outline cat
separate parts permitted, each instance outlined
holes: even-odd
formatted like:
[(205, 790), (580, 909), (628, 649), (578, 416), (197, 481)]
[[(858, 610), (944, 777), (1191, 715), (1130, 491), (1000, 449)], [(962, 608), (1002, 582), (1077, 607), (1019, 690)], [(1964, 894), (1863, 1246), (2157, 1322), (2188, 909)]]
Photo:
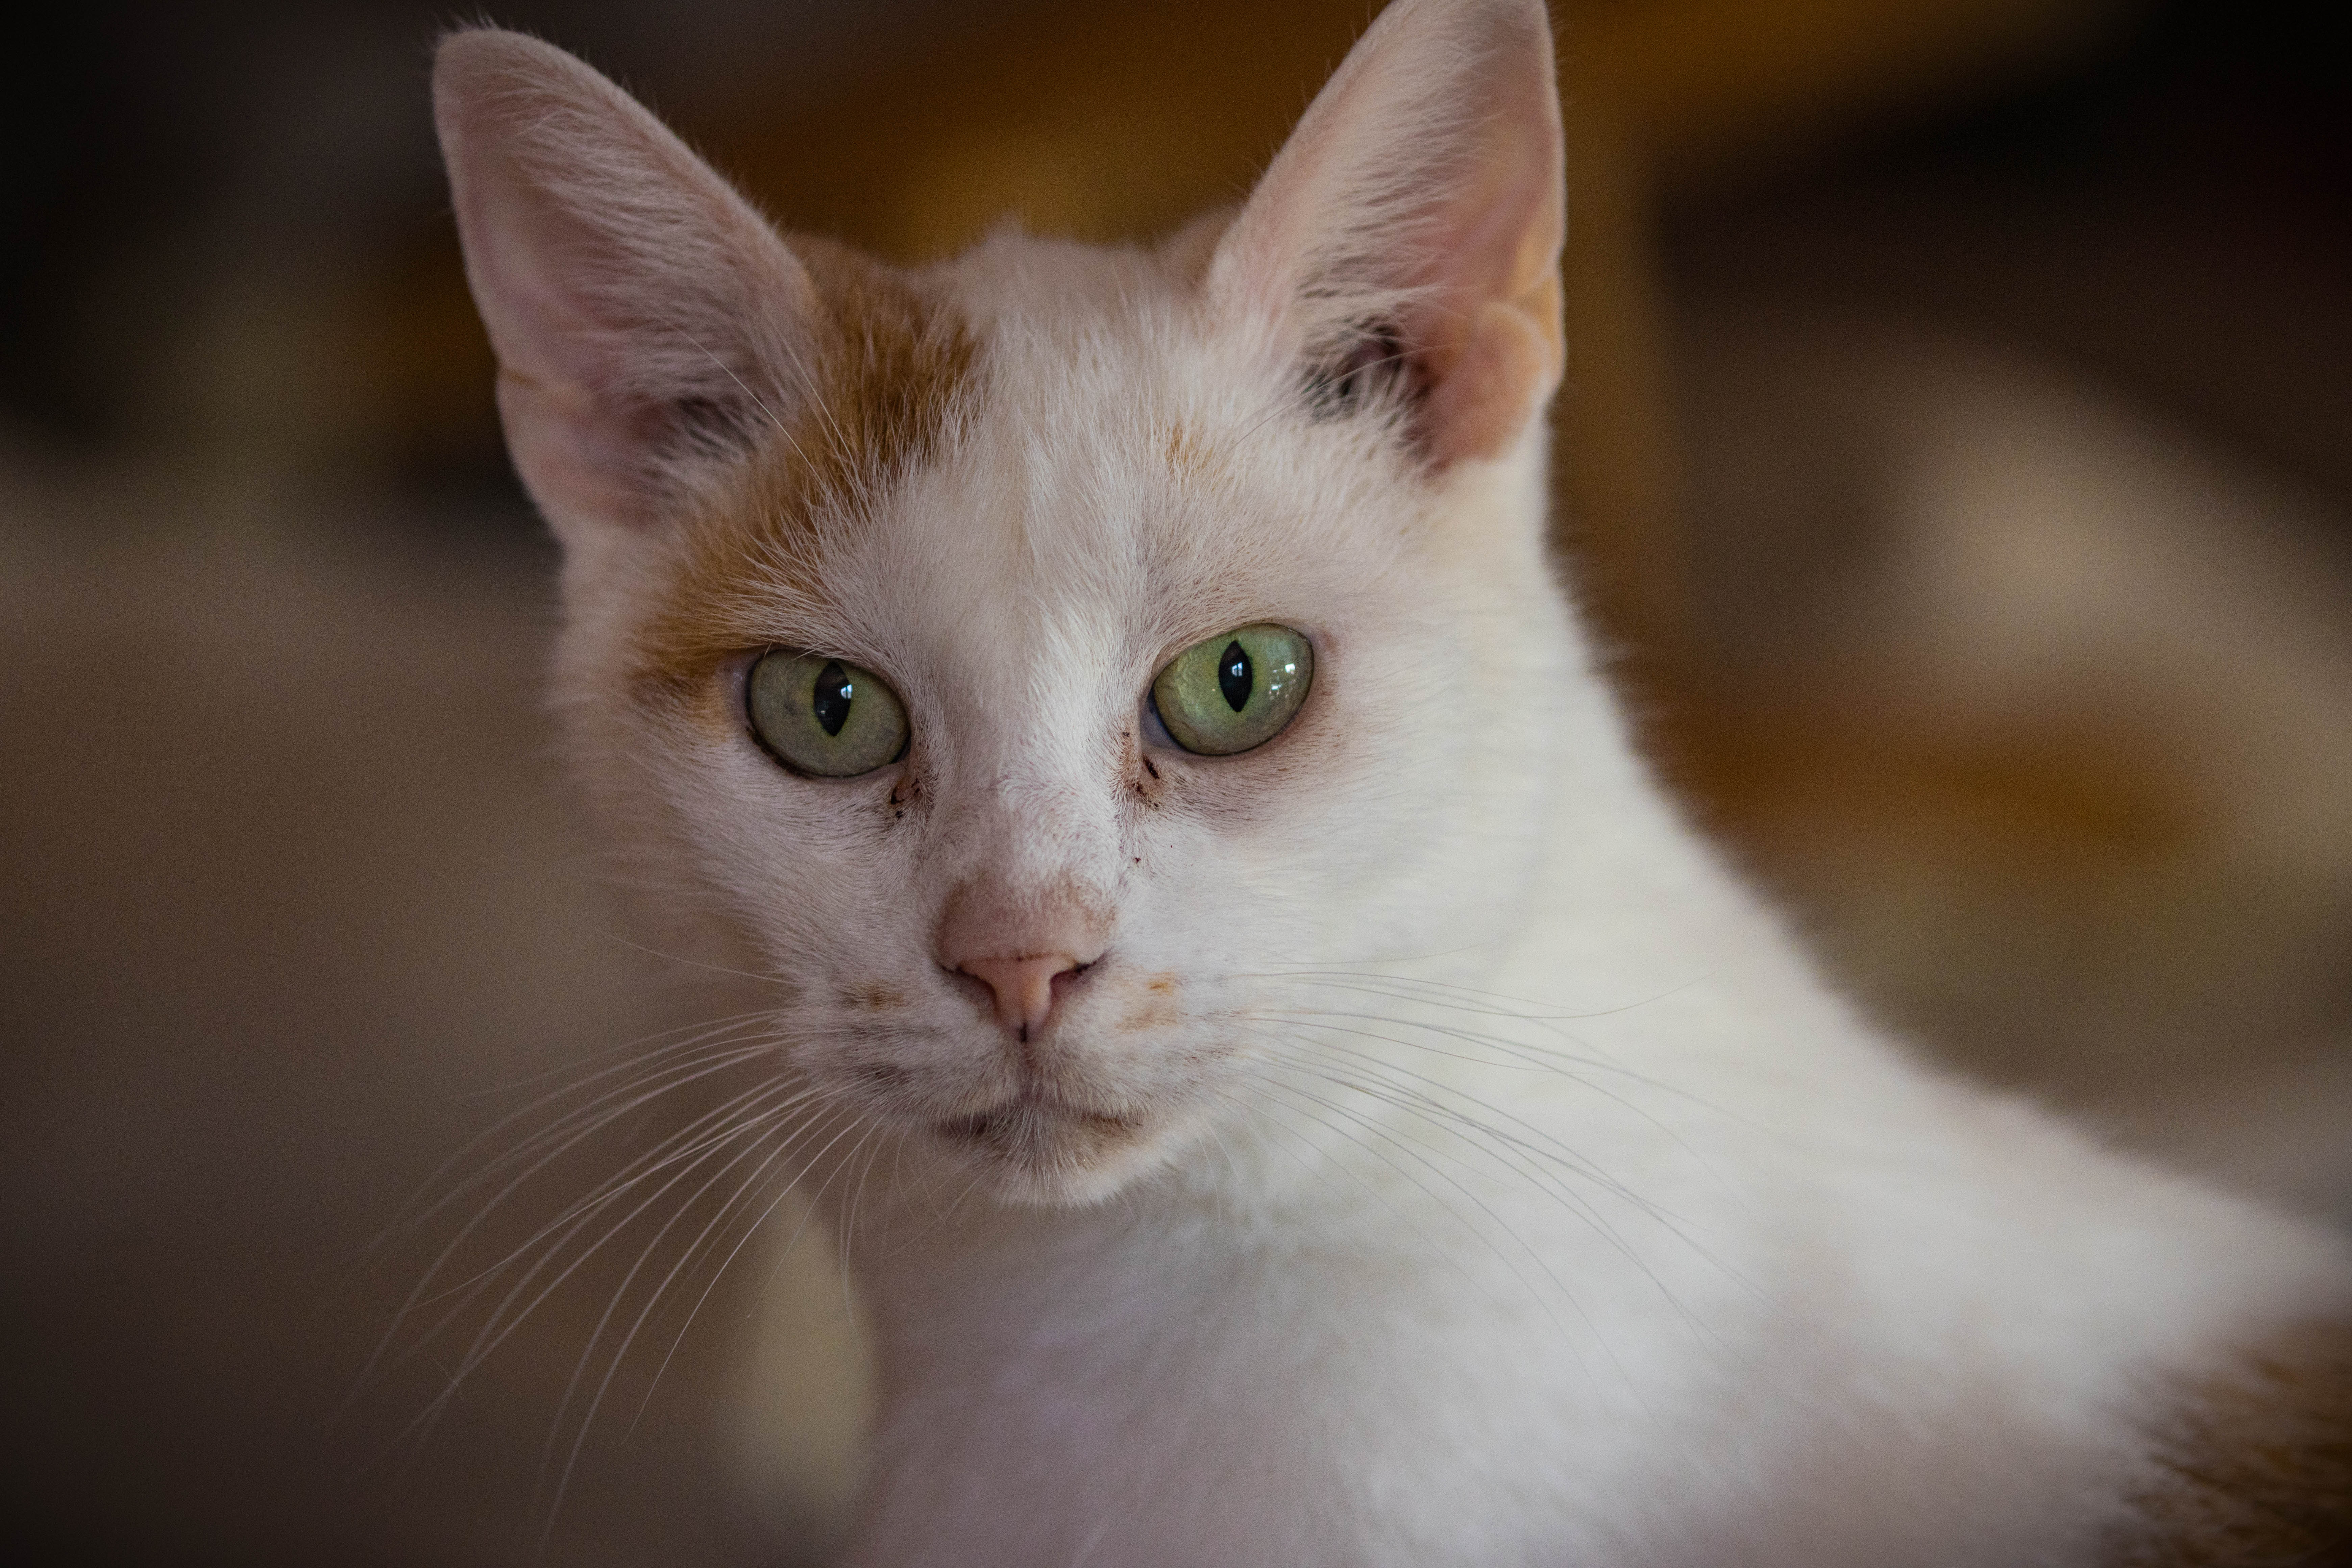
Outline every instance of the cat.
[(470, 282), (499, 362), (499, 402), (516, 468), (565, 551), (555, 695), (584, 788), (635, 876), (765, 982), (767, 1085), (642, 1169), (758, 1156), (856, 1196), (842, 1237), (877, 1334), (881, 1400), (848, 1564), (2141, 1564), (2343, 1561), (2352, 1505), (2352, 1257), (2338, 1237), (2100, 1148), (2052, 1118), (1921, 1066), (1827, 984), (1780, 921), (1681, 819), (1639, 756), (1549, 555), (1544, 411), (1561, 377), (1562, 144), (1549, 19), (1539, 0), (1395, 0), (1360, 38), (1244, 202), (1148, 248), (1096, 248), (1000, 231), (959, 258), (910, 271), (777, 229), (619, 88), (548, 44), (483, 27), (442, 42), (434, 98)]

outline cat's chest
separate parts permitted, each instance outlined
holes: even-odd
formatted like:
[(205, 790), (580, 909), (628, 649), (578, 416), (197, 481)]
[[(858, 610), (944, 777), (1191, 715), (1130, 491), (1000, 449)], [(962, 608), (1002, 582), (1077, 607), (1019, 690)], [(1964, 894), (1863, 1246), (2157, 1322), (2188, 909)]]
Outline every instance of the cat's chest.
[[(2118, 1431), (2051, 1416), (2031, 1359), (1930, 1328), (1927, 1309), (1884, 1318), (1870, 1280), (1802, 1266), (1819, 1256), (1753, 1225), (1744, 1237), (1693, 1213), (1647, 1237), (1564, 1204), (1498, 1205), (1447, 1229), (1448, 1208), (1419, 1185), (1371, 1203), (1385, 1223), (1311, 1236), (1233, 1226), (1210, 1211), (1000, 1231), (880, 1265), (872, 1281), (885, 1310), (885, 1399), (869, 1504), (875, 1562), (1024, 1563), (1081, 1560), (1183, 1563), (1596, 1563), (2023, 1562), (2015, 1552), (2092, 1530), (2095, 1500), (2112, 1487)], [(1005, 1504), (1046, 1495), (1065, 1500), (1052, 1511)], [(2001, 1293), (1979, 1281), (1987, 1310)]]
[[(1659, 1299), (1652, 1337), (1624, 1311), (1605, 1333), (1580, 1316), (1571, 1292), (1531, 1290), (1534, 1254), (1511, 1260), (1475, 1237), (1465, 1258), (1405, 1228), (1406, 1240), (1364, 1249), (1277, 1240), (1223, 1248), (1181, 1232), (1086, 1273), (1042, 1266), (1029, 1275), (987, 1268), (950, 1287), (932, 1279), (890, 1331), (874, 1517), (903, 1523), (934, 1507), (950, 1509), (970, 1531), (1004, 1533), (971, 1561), (1058, 1561), (1095, 1539), (1105, 1562), (1534, 1563), (1597, 1549), (1612, 1496), (1656, 1492), (1702, 1428), (1708, 1394), (1691, 1379), (1690, 1329)], [(1098, 1500), (1054, 1515), (1004, 1513), (996, 1500), (1050, 1495)]]

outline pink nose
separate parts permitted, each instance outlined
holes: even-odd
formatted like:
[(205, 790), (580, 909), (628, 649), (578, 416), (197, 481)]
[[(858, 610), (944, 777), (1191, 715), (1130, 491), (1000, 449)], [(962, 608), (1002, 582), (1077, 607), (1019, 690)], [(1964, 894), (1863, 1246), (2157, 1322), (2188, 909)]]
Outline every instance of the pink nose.
[(1053, 982), (1056, 975), (1083, 967), (1077, 960), (1063, 952), (1020, 957), (981, 957), (962, 960), (959, 969), (988, 984), (993, 994), (998, 1022), (1025, 1043), (1044, 1028), (1055, 1004)]

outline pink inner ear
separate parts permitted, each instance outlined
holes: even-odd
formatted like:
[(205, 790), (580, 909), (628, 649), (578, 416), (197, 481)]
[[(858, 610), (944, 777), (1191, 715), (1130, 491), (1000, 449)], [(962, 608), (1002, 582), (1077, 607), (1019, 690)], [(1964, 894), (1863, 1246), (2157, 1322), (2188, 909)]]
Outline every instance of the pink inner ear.
[(1437, 463), (1500, 452), (1557, 383), (1562, 360), (1558, 263), (1564, 227), (1561, 141), (1548, 21), (1539, 0), (1397, 0), (1370, 29), (1309, 110), (1220, 247), (1209, 275), (1213, 299), (1275, 329), (1270, 336), (1294, 353), (1314, 353), (1377, 322), (1391, 322), (1426, 394), (1416, 434)]
[(1531, 314), (1490, 302), (1481, 311), (1451, 368), (1432, 386), (1423, 437), (1434, 463), (1442, 468), (1462, 459), (1497, 458), (1524, 426), (1532, 411), (1558, 384), (1562, 362), (1554, 338), (1544, 335)]
[(483, 28), (452, 35), (436, 58), (436, 110), (471, 284), (501, 365), (499, 398), (515, 462), (536, 501), (559, 531), (645, 521), (673, 458), (679, 411), (757, 401), (778, 407), (794, 389), (781, 368), (805, 344), (816, 302), (807, 274), (771, 228), (719, 176), (618, 88), (569, 55), (522, 36)]
[(645, 500), (644, 444), (628, 408), (625, 336), (589, 313), (587, 289), (550, 271), (552, 261), (567, 256), (576, 268), (585, 265), (594, 240), (495, 153), (456, 174), (457, 210), (473, 287), (500, 364), (496, 395), (515, 463), (542, 510), (552, 516), (635, 521)]

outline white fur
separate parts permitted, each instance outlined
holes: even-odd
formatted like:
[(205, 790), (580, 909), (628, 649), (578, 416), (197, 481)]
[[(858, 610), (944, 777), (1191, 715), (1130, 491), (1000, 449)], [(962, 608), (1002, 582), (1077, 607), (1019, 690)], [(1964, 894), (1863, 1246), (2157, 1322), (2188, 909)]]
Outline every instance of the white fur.
[[(648, 869), (718, 920), (781, 985), (779, 1074), (820, 1094), (807, 1183), (859, 1188), (849, 1245), (880, 1332), (883, 1405), (854, 1564), (2056, 1564), (2085, 1562), (2145, 1464), (2139, 1424), (2168, 1384), (2272, 1325), (2352, 1302), (2352, 1268), (2331, 1239), (2100, 1150), (2045, 1117), (1926, 1070), (1831, 992), (1781, 927), (1680, 820), (1639, 761), (1547, 564), (1541, 423), (1531, 405), (1501, 455), (1430, 466), (1403, 440), (1402, 412), (1315, 421), (1301, 411), (1299, 353), (1357, 306), (1283, 289), (1325, 264), (1265, 235), (1334, 232), (1341, 217), (1263, 207), (1239, 218), (1202, 283), (1172, 259), (1001, 237), (929, 274), (982, 344), (973, 400), (937, 458), (819, 530), (814, 595), (772, 561), (744, 561), (772, 644), (823, 649), (887, 674), (912, 715), (925, 805), (902, 823), (884, 807), (900, 770), (846, 783), (790, 776), (749, 742), (635, 706), (626, 650), (705, 508), (736, 504), (721, 476), (665, 521), (572, 515), (559, 687), (599, 801)], [(1110, 1154), (1012, 1167), (932, 1134), (942, 1115), (994, 1105), (1023, 1080), (1003, 1034), (931, 952), (942, 903), (971, 888), (1083, 887), (1112, 910), (1108, 956), (1054, 1026), (1059, 1091), (1148, 1130)], [(1150, 805), (1126, 766), (1153, 672), (1192, 641), (1260, 618), (1297, 626), (1316, 640), (1317, 684), (1293, 732), (1233, 760), (1148, 751), (1164, 778)], [(1458, 127), (1488, 122), (1429, 84), (1475, 90), (1481, 47), (1542, 28), (1531, 0), (1400, 0), (1360, 47), (1349, 91), (1386, 92), (1381, 199), (1464, 166)], [(1363, 300), (1419, 300), (1411, 268), (1385, 279), (1342, 246)], [(1122, 1030), (1148, 976), (1173, 977), (1174, 1017)], [(867, 983), (903, 993), (904, 1011), (861, 1015), (842, 998)], [(904, 1075), (886, 1090), (856, 1071), (879, 1060)], [(1179, 427), (1205, 465), (1170, 462)]]

